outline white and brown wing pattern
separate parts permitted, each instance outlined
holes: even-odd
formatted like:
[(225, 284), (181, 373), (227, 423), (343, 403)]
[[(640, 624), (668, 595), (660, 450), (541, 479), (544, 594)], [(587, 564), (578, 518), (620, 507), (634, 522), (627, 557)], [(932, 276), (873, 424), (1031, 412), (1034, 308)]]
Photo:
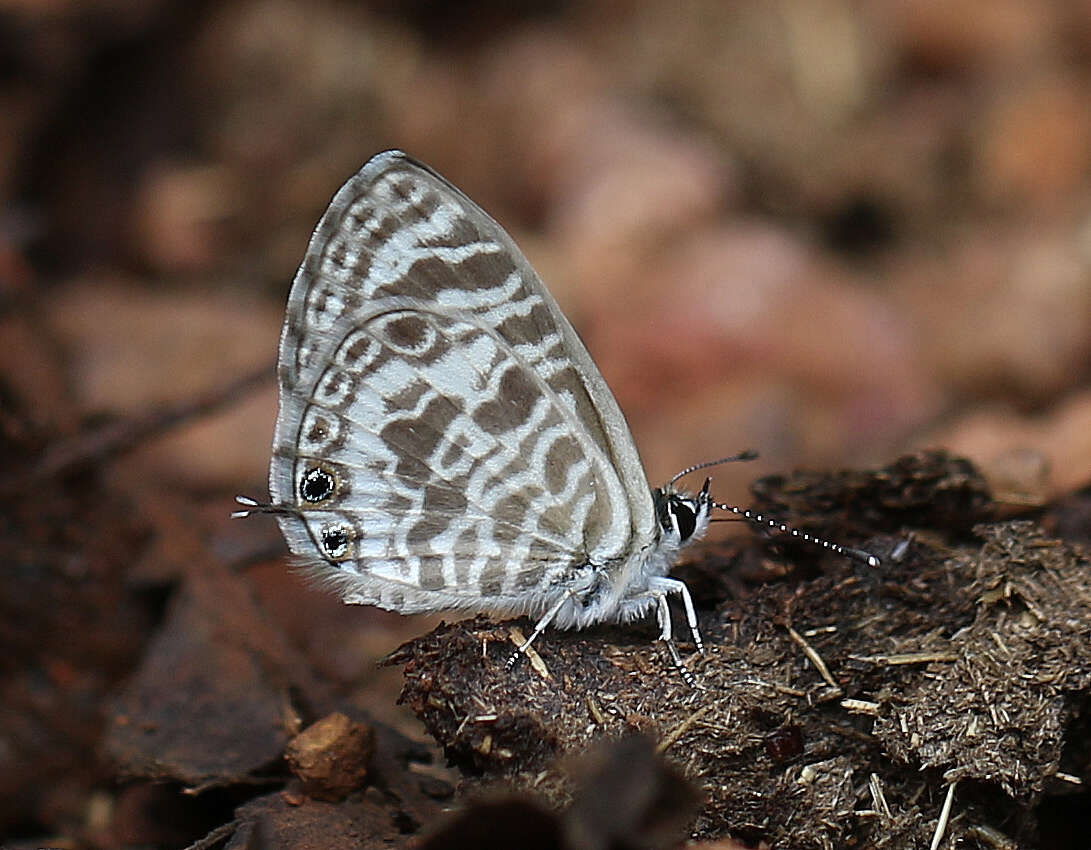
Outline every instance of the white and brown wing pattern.
[(338, 192), (316, 229), (292, 287), (279, 352), (280, 403), (270, 475), (272, 502), (290, 549), (338, 585), (346, 601), (372, 604), (406, 613), (450, 608), (538, 613), (591, 587), (593, 575), (606, 574), (612, 600), (648, 588), (623, 586), (639, 553), (656, 548), (661, 528), (649, 486), (621, 411), (583, 345), (528, 262), (505, 231), (479, 207), (433, 171), (396, 151), (375, 156)]

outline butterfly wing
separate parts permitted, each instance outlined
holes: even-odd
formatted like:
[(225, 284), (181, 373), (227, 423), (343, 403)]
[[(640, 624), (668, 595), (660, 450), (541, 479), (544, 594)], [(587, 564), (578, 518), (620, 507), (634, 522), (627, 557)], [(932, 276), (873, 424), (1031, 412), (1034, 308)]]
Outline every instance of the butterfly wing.
[(277, 516), (292, 552), (318, 564), (349, 600), (410, 612), (454, 607), (529, 611), (540, 607), (544, 591), (561, 586), (589, 564), (604, 565), (626, 558), (655, 535), (655, 518), (650, 489), (622, 412), (582, 343), (510, 236), (476, 204), (434, 172), (397, 151), (375, 157), (338, 192), (316, 229), (291, 290), (279, 354), (280, 404), (269, 483), (273, 502), (291, 509)]

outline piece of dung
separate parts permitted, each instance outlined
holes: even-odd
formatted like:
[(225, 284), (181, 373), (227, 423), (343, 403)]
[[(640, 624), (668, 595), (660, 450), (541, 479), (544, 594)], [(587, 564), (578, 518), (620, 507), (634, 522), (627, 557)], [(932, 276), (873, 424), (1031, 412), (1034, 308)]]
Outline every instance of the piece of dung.
[(374, 750), (374, 732), (367, 724), (353, 721), (342, 713), (334, 712), (306, 728), (290, 742), (285, 751), (285, 756), (292, 771), (303, 783), (304, 791), (313, 798), (330, 801), (341, 800), (353, 791), (364, 786), (367, 779), (369, 762)]

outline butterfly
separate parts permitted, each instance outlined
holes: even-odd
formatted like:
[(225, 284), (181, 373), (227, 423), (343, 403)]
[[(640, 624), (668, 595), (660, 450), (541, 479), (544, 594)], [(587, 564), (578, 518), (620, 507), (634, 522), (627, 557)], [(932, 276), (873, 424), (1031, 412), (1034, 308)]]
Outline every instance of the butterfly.
[[(668, 575), (683, 549), (704, 535), (717, 506), (765, 523), (765, 518), (711, 500), (709, 478), (696, 494), (674, 488), (679, 478), (710, 463), (690, 468), (655, 490), (650, 486), (624, 415), (582, 341), (510, 235), (479, 206), (433, 170), (397, 150), (376, 155), (337, 192), (314, 232), (290, 292), (278, 355), (279, 405), (269, 477), (270, 504), (241, 497), (242, 515), (261, 510), (274, 513), (290, 549), (314, 576), (337, 590), (347, 604), (368, 604), (403, 613), (456, 610), (537, 617), (535, 629), (508, 661), (514, 661), (550, 625), (564, 629), (636, 620), (656, 611), (661, 637), (678, 669), (686, 671), (673, 638), (669, 597), (680, 597), (695, 647), (703, 649), (694, 604), (684, 583)], [(849, 556), (873, 557), (828, 543)], [(716, 463), (754, 457), (746, 452)]]

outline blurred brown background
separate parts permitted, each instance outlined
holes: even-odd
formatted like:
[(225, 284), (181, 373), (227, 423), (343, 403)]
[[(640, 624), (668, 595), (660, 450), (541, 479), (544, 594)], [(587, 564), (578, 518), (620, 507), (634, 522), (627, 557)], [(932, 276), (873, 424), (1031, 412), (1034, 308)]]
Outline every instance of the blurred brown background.
[[(1091, 466), (1091, 4), (1058, 0), (839, 0), (504, 2), (305, 2), (301, 0), (0, 0), (0, 406), (13, 469), (97, 425), (196, 400), (262, 368), (271, 379), (214, 415), (196, 417), (108, 465), (110, 478), (127, 493), (186, 503), (227, 560), (248, 547), (279, 546), (270, 522), (226, 523), (235, 492), (262, 497), (276, 403), (272, 374), (284, 300), (311, 230), (335, 190), (373, 153), (396, 146), (433, 165), (510, 229), (580, 331), (626, 412), (654, 484), (691, 463), (754, 447), (761, 460), (715, 471), (717, 496), (745, 502), (747, 482), (767, 472), (880, 464), (909, 449), (940, 444), (979, 462), (1001, 500), (1032, 505), (1089, 484)], [(312, 636), (344, 674), (373, 675), (371, 660), (397, 640), (346, 646)], [(291, 625), (301, 590), (277, 562), (267, 581), (291, 583), (273, 608)], [(102, 688), (124, 679), (130, 662), (118, 662)]]
[[(986, 465), (1050, 462), (1047, 493), (1084, 484), (1091, 469), (1091, 398), (1087, 386), (1091, 323), (1091, 108), (1091, 6), (1065, 2), (796, 2), (564, 3), (42, 2), (0, 3), (5, 50), (0, 169), (3, 296), (11, 304), (32, 300), (39, 324), (34, 342), (64, 353), (62, 381), (85, 414), (129, 414), (204, 391), (272, 360), (287, 286), (314, 224), (334, 190), (374, 152), (397, 146), (432, 164), (499, 218), (525, 249), (585, 338), (626, 411), (654, 482), (690, 463), (753, 446), (763, 460), (718, 474), (723, 494), (739, 498), (755, 473), (806, 466), (874, 464), (912, 446), (944, 444)], [(155, 445), (158, 473), (168, 480), (207, 490), (260, 489), (275, 406), (272, 385), (225, 416)], [(28, 375), (26, 344), (7, 347), (8, 382), (50, 417), (49, 385)]]

